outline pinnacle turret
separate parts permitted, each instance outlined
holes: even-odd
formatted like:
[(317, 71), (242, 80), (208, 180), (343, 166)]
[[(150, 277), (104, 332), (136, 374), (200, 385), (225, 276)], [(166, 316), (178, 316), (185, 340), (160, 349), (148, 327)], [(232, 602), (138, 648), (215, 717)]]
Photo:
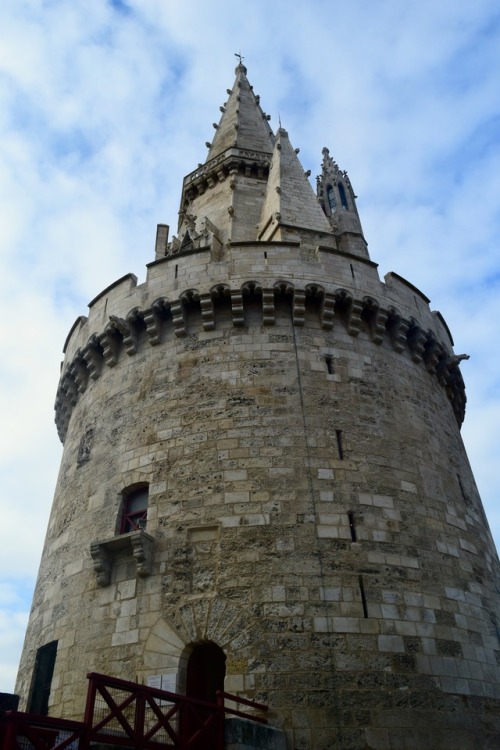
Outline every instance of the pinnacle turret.
[(330, 156), (329, 148), (324, 147), (323, 152), (322, 173), (317, 179), (317, 192), (319, 201), (335, 235), (339, 250), (351, 254), (369, 258), (366, 241), (364, 237), (356, 205), (356, 198), (346, 171), (340, 169), (338, 165)]

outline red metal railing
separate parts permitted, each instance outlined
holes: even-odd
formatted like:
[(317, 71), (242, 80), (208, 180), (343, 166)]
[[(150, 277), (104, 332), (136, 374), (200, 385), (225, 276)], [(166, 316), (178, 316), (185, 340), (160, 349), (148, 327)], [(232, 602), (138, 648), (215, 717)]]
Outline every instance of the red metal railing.
[[(224, 692), (218, 692), (215, 704), (95, 673), (90, 673), (84, 721), (79, 722), (8, 711), (0, 726), (1, 750), (88, 750), (91, 743), (101, 743), (142, 750), (224, 750), (224, 717), (230, 715), (267, 724), (267, 719), (260, 715), (241, 711), (238, 706), (243, 705), (261, 713), (267, 712), (267, 706)], [(236, 709), (225, 704), (226, 699), (237, 705)]]
[(5, 716), (0, 721), (0, 747), (4, 750), (71, 750), (86, 747), (86, 739), (87, 727), (79, 722), (13, 711), (7, 711)]
[(217, 691), (217, 704), (223, 708), (225, 715), (230, 714), (239, 717), (252, 720), (260, 723), (267, 724), (268, 720), (264, 717), (254, 714), (250, 714), (236, 709), (232, 709), (225, 704), (226, 699), (237, 704), (245, 705), (253, 708), (258, 711), (265, 713), (268, 711), (268, 706), (251, 700), (222, 691)]
[(180, 750), (196, 748), (203, 739), (209, 739), (214, 747), (223, 747), (220, 743), (220, 735), (223, 730), (224, 709), (218, 705), (91, 672), (88, 676), (89, 686), (84, 722), (89, 728), (89, 741), (120, 745), (126, 744), (142, 750), (156, 750), (159, 744)]

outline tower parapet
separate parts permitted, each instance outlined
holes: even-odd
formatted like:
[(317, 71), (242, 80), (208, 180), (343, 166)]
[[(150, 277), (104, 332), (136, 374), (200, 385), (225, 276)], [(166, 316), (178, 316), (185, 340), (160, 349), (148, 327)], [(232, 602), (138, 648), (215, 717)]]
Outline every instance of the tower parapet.
[[(46, 705), (51, 713), (79, 719), (83, 710), (86, 673), (93, 670), (146, 683), (156, 680), (192, 697), (213, 699), (199, 687), (211, 685), (270, 706), (273, 723), (285, 731), (288, 748), (426, 748), (487, 747), (500, 735), (500, 655), (499, 562), (460, 435), (465, 406), (464, 384), (448, 327), (420, 290), (393, 272), (380, 281), (376, 263), (369, 258), (350, 183), (325, 151), (317, 200), (284, 128), (273, 134), (246, 77), (246, 69), (240, 65), (206, 162), (184, 180), (178, 236), (169, 242), (167, 225), (159, 225), (155, 253), (142, 285), (129, 273), (96, 296), (68, 334), (56, 403), (56, 420), (64, 450), (16, 688), (26, 708)], [(346, 206), (336, 213), (327, 199), (329, 186)]]
[[(230, 284), (204, 270), (200, 276), (198, 267), (196, 288), (180, 287), (174, 277), (169, 285), (164, 277), (165, 271), (162, 263), (163, 296), (155, 298), (156, 286), (151, 281), (137, 287), (135, 277), (129, 275), (110, 287), (91, 303), (90, 319), (79, 317), (66, 344), (67, 356), (62, 372), (56, 400), (56, 422), (60, 437), (64, 441), (72, 411), (79, 397), (101, 373), (104, 367), (115, 367), (120, 360), (128, 367), (139, 350), (168, 341), (172, 334), (179, 338), (218, 328), (215, 312), (222, 304), (228, 309), (224, 327), (230, 319), (233, 326), (274, 325), (277, 300), (284, 293), (289, 295), (293, 325), (330, 330), (337, 326), (355, 338), (362, 332), (364, 337), (379, 347), (382, 343), (428, 370), (445, 390), (459, 425), (463, 422), (466, 400), (464, 383), (459, 368), (460, 358), (454, 355), (439, 319), (431, 314), (426, 296), (395, 273), (386, 277), (389, 286), (379, 283), (377, 291), (362, 295), (352, 283), (339, 287), (337, 281), (328, 281), (328, 251), (318, 250), (315, 258), (309, 260), (307, 273), (297, 274), (295, 267), (305, 269), (301, 259), (301, 247), (275, 242), (266, 244), (250, 243), (232, 248), (228, 258), (233, 267)], [(278, 275), (283, 261), (285, 255), (289, 272)], [(253, 316), (247, 313), (247, 302), (252, 298)], [(415, 295), (419, 296), (421, 311), (415, 311)], [(352, 269), (351, 275), (356, 277), (352, 264), (343, 259), (344, 265)], [(207, 264), (211, 263), (210, 246), (207, 246)], [(374, 270), (374, 264), (368, 263), (368, 271)]]

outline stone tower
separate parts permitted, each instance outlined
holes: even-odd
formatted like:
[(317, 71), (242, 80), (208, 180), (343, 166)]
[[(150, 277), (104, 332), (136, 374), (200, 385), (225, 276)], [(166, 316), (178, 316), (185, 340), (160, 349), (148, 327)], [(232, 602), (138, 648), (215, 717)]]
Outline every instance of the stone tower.
[(316, 196), (284, 129), (273, 133), (240, 63), (205, 163), (184, 178), (177, 235), (169, 241), (167, 225), (158, 226), (156, 253), (142, 285), (129, 273), (92, 299), (87, 317), (78, 317), (68, 336), (56, 404), (56, 420), (64, 451), (16, 688), (28, 708), (74, 719), (82, 716), (88, 670), (142, 682), (161, 677), (171, 690), (189, 693), (192, 667), (225, 678), (226, 690), (270, 705), (272, 722), (285, 732), (288, 749), (496, 748), (500, 732), (500, 654), (499, 563), (460, 435), (465, 405), (464, 386), (448, 325), (420, 290), (393, 272), (381, 280), (367, 250), (351, 184), (325, 148)]

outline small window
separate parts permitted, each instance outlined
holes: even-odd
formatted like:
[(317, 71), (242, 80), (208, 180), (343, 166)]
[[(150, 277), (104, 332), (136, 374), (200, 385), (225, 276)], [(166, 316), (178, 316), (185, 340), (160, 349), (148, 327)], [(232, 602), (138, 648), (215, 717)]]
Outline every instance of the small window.
[(327, 188), (327, 196), (329, 207), (332, 213), (336, 211), (336, 202), (335, 198), (334, 191), (331, 185), (330, 184)]
[(128, 493), (124, 496), (120, 529), (120, 533), (126, 533), (138, 530), (142, 530), (146, 528), (147, 518), (148, 496), (148, 487), (142, 487)]
[(356, 542), (357, 540), (357, 535), (355, 523), (354, 513), (350, 510), (347, 515), (348, 515), (349, 526), (350, 530), (351, 538), (352, 542)]
[(340, 182), (338, 185), (339, 194), (342, 207), (344, 210), (348, 210), (348, 206), (346, 194), (345, 189), (343, 183)]

